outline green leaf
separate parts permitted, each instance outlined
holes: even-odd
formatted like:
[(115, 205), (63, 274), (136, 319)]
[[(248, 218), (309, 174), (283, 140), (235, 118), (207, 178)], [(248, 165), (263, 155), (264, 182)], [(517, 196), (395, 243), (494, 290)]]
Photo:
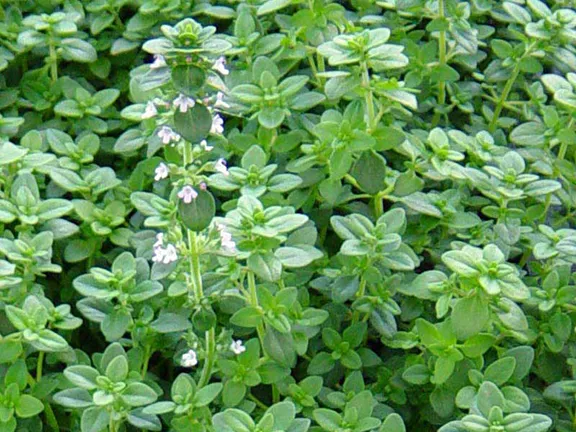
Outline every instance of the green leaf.
[(230, 318), (230, 322), (235, 325), (243, 327), (257, 327), (261, 323), (263, 318), (262, 313), (259, 308), (253, 307), (244, 307), (238, 311)]
[(184, 316), (173, 313), (163, 313), (154, 321), (150, 325), (154, 330), (160, 333), (165, 333), (178, 332), (187, 330), (191, 328), (191, 324), (189, 320)]
[(379, 432), (406, 432), (406, 430), (402, 417), (395, 413), (388, 415), (382, 424), (381, 429), (380, 427)]
[(481, 386), (478, 392), (477, 401), (478, 408), (482, 414), (487, 418), (492, 407), (498, 407), (503, 408), (505, 403), (504, 397), (502, 393), (495, 384), (489, 381), (485, 381)]
[(92, 390), (97, 388), (97, 384), (96, 379), (99, 375), (98, 371), (90, 366), (80, 365), (74, 365), (67, 367), (64, 371), (64, 376), (72, 383), (78, 387), (83, 389)]
[(156, 401), (157, 395), (152, 388), (145, 384), (137, 382), (134, 382), (127, 385), (126, 389), (122, 393), (122, 398), (129, 406), (136, 407), (150, 404)]
[(499, 386), (501, 386), (509, 380), (513, 374), (516, 366), (516, 362), (515, 358), (511, 357), (505, 357), (500, 359), (489, 365), (486, 369), (484, 373), (484, 378), (486, 381), (490, 381)]
[(274, 282), (280, 279), (282, 274), (282, 262), (272, 254), (273, 253), (267, 253), (251, 254), (247, 261), (248, 268), (252, 271), (259, 277), (266, 281)]
[(211, 193), (205, 190), (201, 189), (197, 191), (197, 195), (190, 203), (186, 203), (182, 200), (179, 200), (178, 208), (181, 219), (185, 226), (190, 230), (198, 232), (202, 231), (209, 226), (216, 212), (215, 202)]
[(294, 367), (297, 358), (293, 339), (290, 333), (282, 333), (272, 328), (268, 328), (264, 336), (264, 350), (273, 360), (286, 367)]
[(313, 414), (314, 418), (319, 425), (323, 428), (328, 431), (335, 431), (339, 429), (342, 422), (342, 417), (337, 412), (327, 409), (322, 408), (314, 410)]
[(103, 407), (94, 407), (86, 409), (82, 414), (81, 421), (81, 432), (101, 432), (108, 426), (109, 420), (109, 415), (107, 410)]
[(481, 332), (488, 325), (490, 318), (490, 308), (481, 295), (476, 295), (472, 297), (459, 299), (454, 306), (451, 316), (453, 328), (455, 333), (460, 340), (465, 340)]
[(16, 415), (21, 418), (27, 418), (32, 417), (37, 415), (44, 410), (44, 406), (42, 402), (38, 399), (30, 395), (25, 394), (20, 396), (15, 406)]
[(460, 74), (453, 68), (448, 65), (444, 64), (440, 64), (432, 69), (430, 77), (432, 83), (449, 82), (454, 82), (460, 80)]
[(206, 76), (204, 71), (200, 68), (195, 66), (190, 66), (180, 65), (172, 68), (171, 72), (172, 82), (178, 91), (187, 95), (192, 96), (196, 94), (201, 89), (204, 84)]
[(288, 6), (292, 3), (292, 0), (268, 0), (261, 5), (257, 10), (257, 15), (260, 16), (268, 14), (279, 10), (284, 8)]
[(176, 110), (174, 117), (174, 127), (175, 131), (188, 141), (194, 143), (198, 143), (207, 137), (210, 132), (212, 124), (212, 117), (209, 111), (204, 105), (198, 103), (183, 113), (179, 110)]
[(378, 153), (371, 151), (365, 151), (356, 162), (351, 172), (352, 176), (356, 179), (361, 188), (367, 193), (373, 195), (385, 189), (386, 171), (387, 168), (385, 159)]
[(54, 395), (54, 401), (59, 404), (71, 408), (85, 408), (89, 407), (93, 405), (93, 401), (92, 397), (88, 391), (84, 389), (80, 388), (72, 388), (70, 389), (66, 389), (59, 392)]
[(85, 63), (90, 63), (96, 61), (97, 57), (96, 51), (90, 43), (76, 38), (66, 38), (61, 40), (60, 44), (62, 51), (62, 57), (67, 60)]

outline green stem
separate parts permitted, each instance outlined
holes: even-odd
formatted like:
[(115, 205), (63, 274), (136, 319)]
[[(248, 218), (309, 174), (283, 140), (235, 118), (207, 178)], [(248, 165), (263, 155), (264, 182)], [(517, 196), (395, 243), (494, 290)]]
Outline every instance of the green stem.
[[(568, 147), (568, 143), (566, 140), (561, 143), (560, 149), (558, 155), (558, 159), (562, 160), (565, 158)], [(568, 123), (567, 128), (569, 130), (573, 127), (574, 123), (574, 117), (572, 117)]]
[(43, 371), (43, 365), (45, 354), (45, 353), (41, 351), (38, 356), (37, 363), (36, 378), (37, 383), (41, 380)]
[[(255, 274), (251, 271), (247, 272), (249, 290), (250, 298), (250, 304), (254, 307), (258, 308), (259, 304), (256, 287)], [(259, 339), (263, 349), (264, 349), (264, 327), (261, 322), (257, 327), (257, 331)]]
[(502, 94), (498, 102), (494, 111), (493, 116), (489, 125), (489, 132), (493, 134), (496, 129), (498, 120), (501, 113), (508, 97), (518, 76), (520, 72), (520, 62), (517, 62), (514, 68), (511, 76), (506, 83)]
[[(318, 68), (318, 72), (321, 73), (325, 72), (325, 62), (324, 57), (319, 54), (317, 54), (317, 60)], [(319, 80), (322, 86), (324, 85), (324, 79), (323, 77), (319, 77)]]
[[(438, 91), (438, 108), (436, 112), (432, 121), (432, 126), (436, 126), (440, 119), (441, 113), (440, 109), (445, 105), (446, 99), (446, 85), (445, 81), (440, 81)], [(438, 46), (439, 60), (439, 66), (442, 67), (447, 64), (446, 34), (446, 32), (444, 29), (439, 32)], [(438, 19), (445, 19), (445, 7), (444, 0), (438, 0)]]
[(367, 63), (363, 61), (362, 66), (362, 86), (365, 92), (365, 102), (367, 107), (368, 125), (368, 130), (371, 131), (373, 130), (375, 117), (374, 102), (373, 94), (370, 85), (370, 77)]
[(151, 357), (150, 351), (150, 347), (147, 345), (145, 349), (144, 356), (143, 364), (141, 370), (141, 374), (142, 378), (144, 378), (147, 372), (149, 365), (150, 355)]
[[(359, 287), (357, 294), (357, 298), (361, 298), (365, 295), (367, 282), (365, 278), (361, 276)], [(359, 311), (355, 311), (353, 315), (353, 320), (352, 318), (353, 323), (357, 323), (359, 321), (360, 317), (360, 313)]]
[(198, 248), (197, 240), (197, 236), (195, 232), (191, 230), (187, 230), (188, 244), (190, 253), (189, 262), (189, 268), (191, 280), (192, 289), (191, 293), (197, 302), (201, 301), (203, 297), (203, 291), (201, 274), (199, 253)]
[(199, 386), (200, 388), (208, 384), (210, 380), (215, 359), (216, 347), (215, 332), (215, 328), (213, 327), (205, 332), (206, 348), (206, 356), (200, 380), (199, 381)]
[(374, 196), (374, 202), (375, 214), (376, 218), (378, 218), (383, 215), (384, 211), (383, 205), (383, 201), (386, 197), (390, 200), (393, 198), (388, 196), (394, 189), (394, 185), (392, 185), (381, 191)]
[(47, 422), (54, 431), (59, 432), (60, 430), (57, 419), (51, 406), (49, 403), (45, 402), (44, 405), (44, 411), (46, 419)]
[(267, 410), (269, 407), (252, 394), (250, 392), (248, 395), (248, 398), (254, 402), (259, 407), (264, 410)]
[(57, 55), (55, 45), (54, 45), (52, 40), (50, 38), (49, 47), (49, 54), (50, 70), (51, 78), (53, 82), (57, 81), (58, 77), (58, 72)]
[(109, 424), (109, 432), (116, 432), (116, 430), (115, 421), (113, 417), (113, 413), (110, 413)]
[(384, 211), (383, 204), (383, 200), (379, 193), (374, 198), (374, 205), (375, 215), (377, 219), (382, 215)]
[[(189, 269), (191, 281), (189, 285), (189, 293), (198, 303), (203, 299), (203, 293), (201, 273), (200, 262), (197, 238), (197, 234), (193, 231), (187, 229), (187, 236), (189, 255)], [(185, 168), (192, 162), (192, 144), (186, 141), (183, 150), (183, 164)]]
[(317, 68), (315, 64), (314, 57), (312, 54), (308, 54), (307, 57), (312, 72), (316, 82), (320, 85), (320, 82), (318, 76), (318, 72)]
[(521, 62), (525, 57), (529, 56), (536, 44), (535, 42), (528, 46), (523, 55), (516, 62), (512, 74), (506, 83), (503, 92), (500, 97), (494, 111), (493, 116), (489, 125), (489, 132), (492, 133), (496, 130), (498, 120), (501, 113), (507, 101), (507, 99), (519, 75), (521, 70), (520, 68)]

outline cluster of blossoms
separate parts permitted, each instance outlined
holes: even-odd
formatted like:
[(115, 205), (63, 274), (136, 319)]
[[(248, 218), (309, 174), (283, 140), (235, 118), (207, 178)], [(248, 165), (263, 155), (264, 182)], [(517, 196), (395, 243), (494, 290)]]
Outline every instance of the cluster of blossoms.
[[(179, 94), (172, 102), (173, 107), (183, 113), (194, 107), (198, 103), (203, 103), (207, 105), (211, 102), (211, 98), (205, 98), (204, 101), (197, 101), (183, 94)], [(181, 138), (179, 134), (174, 131), (168, 126), (163, 125), (159, 128), (157, 135), (161, 140), (164, 145), (173, 144), (177, 143)], [(220, 136), (224, 131), (224, 120), (219, 114), (215, 113), (212, 118), (210, 133)], [(146, 105), (144, 112), (141, 117), (143, 119), (149, 119), (154, 117), (158, 114), (157, 105), (154, 101), (149, 101)], [(224, 57), (220, 57), (213, 64), (212, 69), (223, 75), (228, 75), (229, 71), (226, 67), (226, 62)], [(213, 105), (210, 109), (226, 109), (230, 107), (224, 100), (224, 94), (220, 90), (216, 95)], [(153, 62), (149, 65), (151, 69), (156, 69), (167, 66), (165, 58), (161, 55), (156, 55)]]
[[(194, 349), (190, 349), (182, 355), (180, 363), (182, 367), (188, 368), (192, 368), (198, 364), (198, 355)], [(246, 348), (241, 340), (233, 340), (230, 345), (230, 349), (235, 355), (239, 355), (245, 352)]]
[(177, 249), (174, 245), (169, 243), (167, 246), (164, 246), (164, 234), (159, 232), (156, 236), (156, 241), (153, 246), (153, 254), (152, 261), (167, 264), (174, 262), (178, 259)]

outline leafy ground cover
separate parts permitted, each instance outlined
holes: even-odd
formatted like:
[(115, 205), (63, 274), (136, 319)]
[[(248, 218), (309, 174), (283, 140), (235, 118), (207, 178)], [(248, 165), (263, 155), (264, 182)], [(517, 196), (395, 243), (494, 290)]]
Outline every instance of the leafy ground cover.
[(181, 0), (13, 0), (0, 5), (0, 432), (27, 431), (124, 432), (141, 430), (187, 432), (576, 432), (576, 287), (573, 270), (576, 259), (576, 2), (572, 0), (344, 0), (185, 1)]

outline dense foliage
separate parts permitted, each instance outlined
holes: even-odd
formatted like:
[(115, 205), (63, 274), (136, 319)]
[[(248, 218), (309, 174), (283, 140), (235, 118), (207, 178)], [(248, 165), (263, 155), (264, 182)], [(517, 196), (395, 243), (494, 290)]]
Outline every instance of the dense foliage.
[(247, 0), (2, 0), (0, 8), (0, 432), (27, 431), (123, 432), (140, 430), (186, 432), (513, 432), (576, 431), (576, 233), (576, 0)]

